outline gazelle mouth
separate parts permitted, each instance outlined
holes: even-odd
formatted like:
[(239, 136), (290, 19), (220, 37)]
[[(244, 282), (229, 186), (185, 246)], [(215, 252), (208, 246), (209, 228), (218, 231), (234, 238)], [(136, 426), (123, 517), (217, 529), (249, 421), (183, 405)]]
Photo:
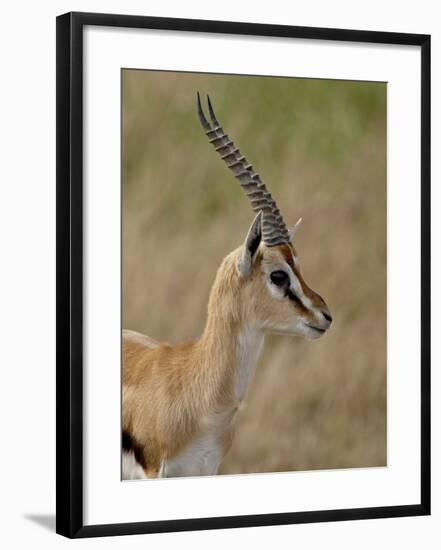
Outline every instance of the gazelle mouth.
[(326, 331), (326, 329), (322, 329), (322, 328), (311, 325), (309, 323), (305, 323), (305, 325), (309, 328), (314, 330), (320, 333), (325, 333)]

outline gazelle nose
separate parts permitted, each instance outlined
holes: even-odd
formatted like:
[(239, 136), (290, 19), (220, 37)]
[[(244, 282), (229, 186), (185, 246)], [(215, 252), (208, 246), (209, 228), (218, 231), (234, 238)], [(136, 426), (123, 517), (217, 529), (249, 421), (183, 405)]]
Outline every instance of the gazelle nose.
[(330, 323), (332, 322), (332, 316), (328, 313), (324, 311), (322, 311), (322, 313), (325, 319)]

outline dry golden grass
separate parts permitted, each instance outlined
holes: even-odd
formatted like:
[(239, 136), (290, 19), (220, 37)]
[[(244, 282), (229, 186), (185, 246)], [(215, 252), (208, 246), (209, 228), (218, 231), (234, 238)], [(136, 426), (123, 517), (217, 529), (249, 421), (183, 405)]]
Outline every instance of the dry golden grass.
[(295, 238), (306, 282), (326, 299), (335, 320), (330, 333), (316, 343), (282, 336), (268, 338), (239, 422), (235, 440), (220, 473), (240, 473), (377, 466), (386, 465), (386, 84), (274, 78), (204, 75), (129, 70), (123, 72), (123, 326), (171, 342), (198, 336), (204, 327), (208, 295), (216, 269), (224, 256), (241, 243), (254, 216), (243, 191), (210, 147), (200, 127), (195, 111), (195, 91), (209, 92), (223, 126), (261, 174), (280, 205), (288, 225), (303, 217), (303, 224)]

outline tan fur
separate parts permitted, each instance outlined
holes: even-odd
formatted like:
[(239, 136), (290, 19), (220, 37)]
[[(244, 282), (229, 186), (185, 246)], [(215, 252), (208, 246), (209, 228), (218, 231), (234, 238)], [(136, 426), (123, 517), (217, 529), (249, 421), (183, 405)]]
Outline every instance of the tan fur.
[(138, 333), (123, 331), (123, 430), (128, 432), (143, 452), (146, 476), (156, 476), (163, 461), (174, 457), (196, 438), (210, 430), (215, 435), (224, 455), (231, 445), (234, 433), (234, 422), (239, 405), (234, 392), (239, 336), (249, 326), (263, 332), (276, 331), (288, 332), (287, 326), (300, 316), (308, 322), (315, 315), (288, 299), (275, 299), (268, 290), (268, 271), (286, 261), (295, 270), (304, 292), (316, 307), (327, 310), (325, 302), (306, 285), (293, 261), (294, 250), (289, 244), (268, 248), (261, 244), (255, 256), (252, 272), (248, 277), (241, 277), (237, 267), (243, 248), (237, 249), (225, 258), (219, 269), (210, 294), (206, 327), (199, 340), (172, 345), (155, 341)]

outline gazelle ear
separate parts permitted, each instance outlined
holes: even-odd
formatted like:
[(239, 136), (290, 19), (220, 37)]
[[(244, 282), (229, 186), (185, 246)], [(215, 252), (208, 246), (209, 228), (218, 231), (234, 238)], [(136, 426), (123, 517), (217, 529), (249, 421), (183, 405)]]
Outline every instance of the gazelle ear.
[(299, 218), (295, 225), (290, 228), (289, 228), (288, 232), (289, 232), (290, 239), (294, 239), (293, 238), (299, 227), (302, 221), (302, 218)]
[(255, 218), (249, 230), (243, 246), (242, 254), (238, 262), (238, 270), (241, 275), (245, 277), (251, 273), (254, 258), (262, 237), (261, 229), (262, 211), (260, 211)]

